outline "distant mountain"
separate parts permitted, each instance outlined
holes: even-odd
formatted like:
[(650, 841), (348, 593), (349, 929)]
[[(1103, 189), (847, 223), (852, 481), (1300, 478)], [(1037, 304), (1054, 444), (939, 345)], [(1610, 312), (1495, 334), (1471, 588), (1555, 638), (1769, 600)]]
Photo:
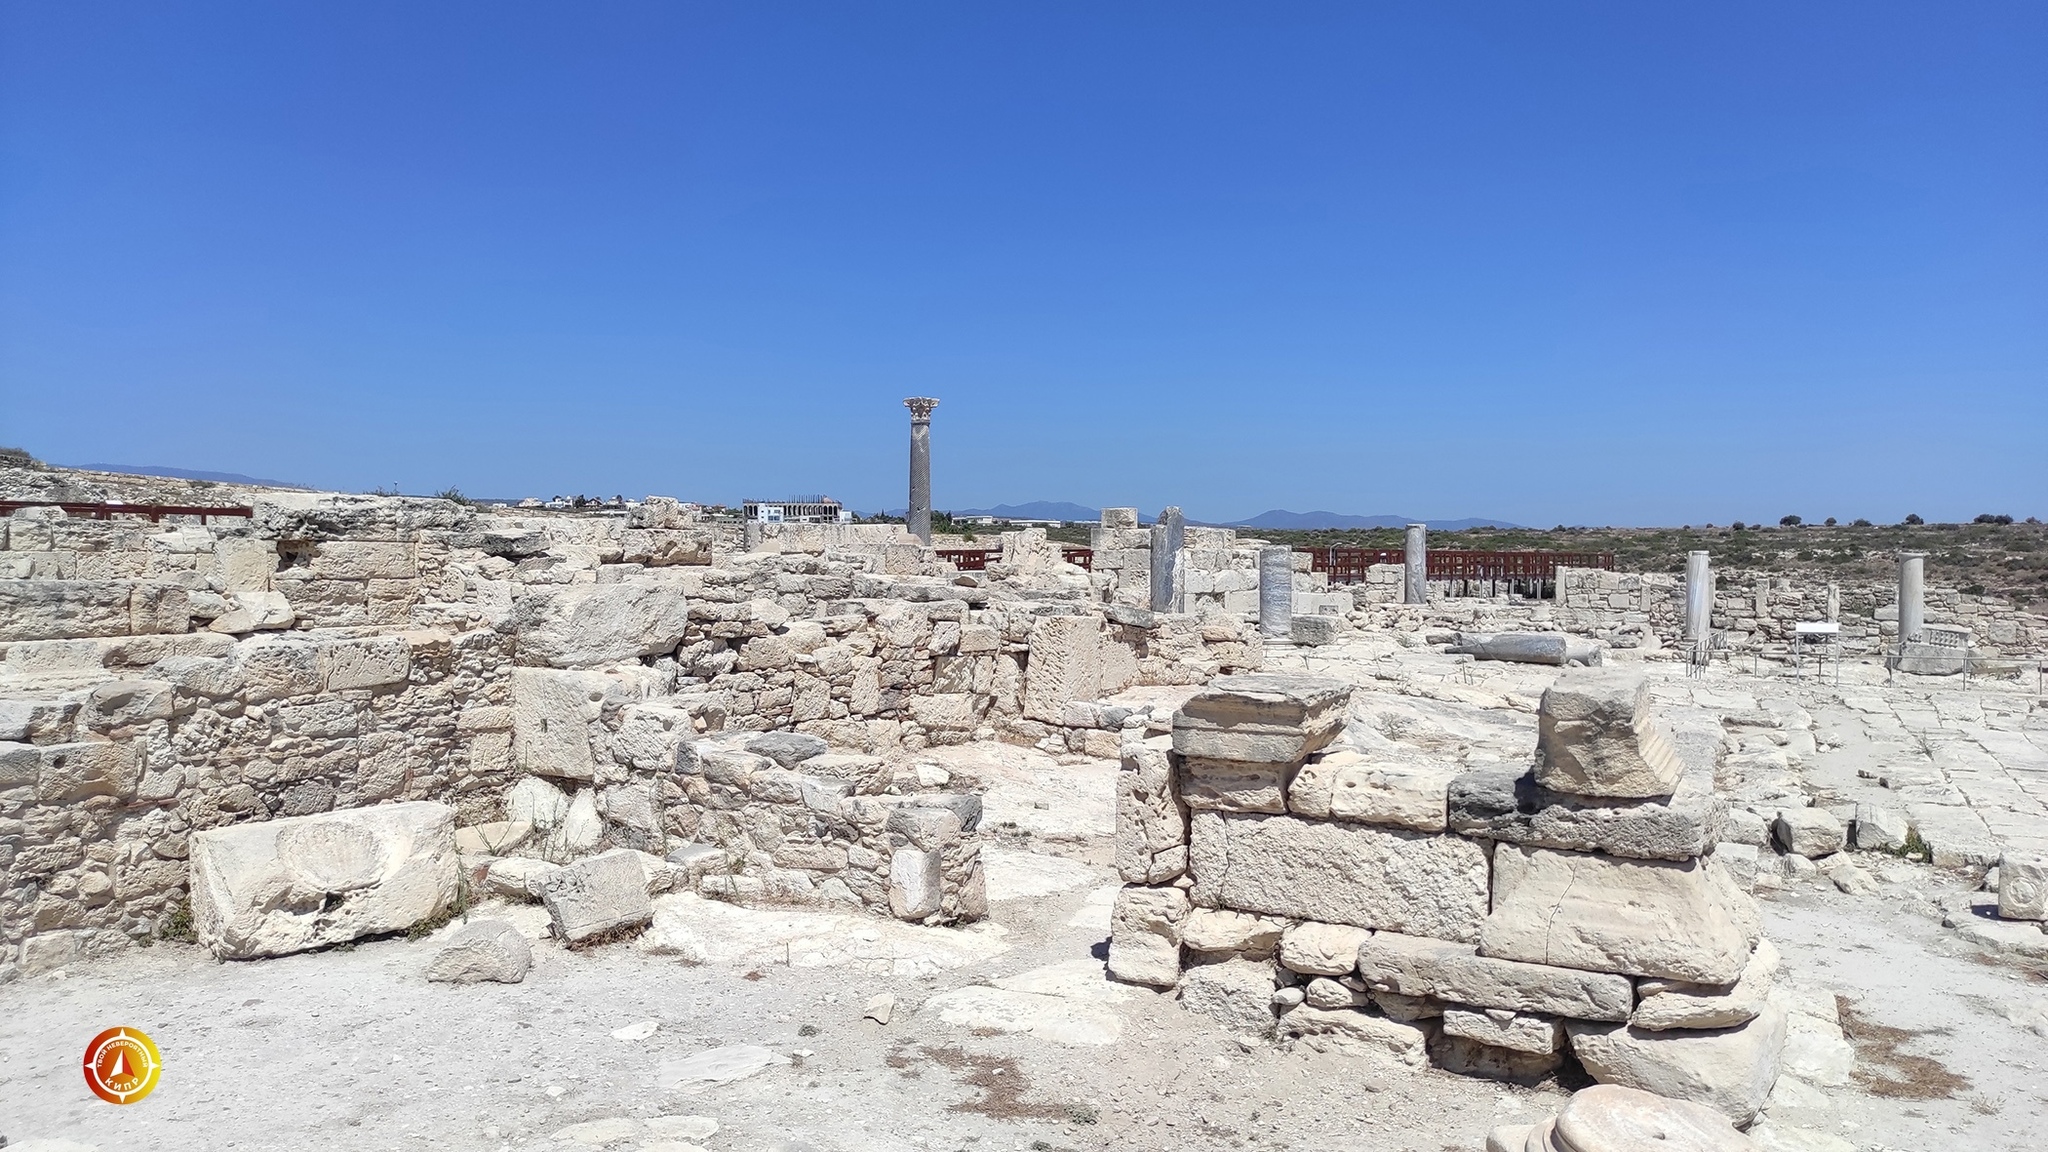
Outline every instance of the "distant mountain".
[[(1224, 526), (1258, 529), (1289, 530), (1397, 528), (1419, 521), (1411, 517), (1392, 515), (1363, 516), (1321, 511), (1299, 513), (1276, 508), (1244, 520), (1232, 522)], [(1457, 531), (1473, 528), (1515, 528), (1521, 526), (1509, 522), (1479, 518), (1423, 522), (1432, 530)]]
[(255, 478), (241, 474), (187, 469), (157, 465), (136, 465), (96, 463), (61, 466), (83, 470), (195, 480), (269, 487), (300, 488), (304, 486), (287, 482)]
[(1100, 519), (1100, 510), (1066, 502), (1035, 501), (1017, 505), (1005, 504), (983, 509), (948, 510), (955, 517), (976, 516), (989, 516), (1017, 520), (1053, 520), (1094, 522)]

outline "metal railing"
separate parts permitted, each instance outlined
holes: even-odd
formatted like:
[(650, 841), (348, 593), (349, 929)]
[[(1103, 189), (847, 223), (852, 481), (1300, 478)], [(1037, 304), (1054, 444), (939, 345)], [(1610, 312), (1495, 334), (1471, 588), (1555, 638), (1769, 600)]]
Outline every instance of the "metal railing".
[[(989, 563), (1000, 561), (1001, 549), (961, 549), (943, 548), (935, 550), (938, 558), (951, 564), (959, 571), (984, 571)], [(1093, 548), (1069, 546), (1061, 549), (1062, 560), (1092, 572)]]
[(192, 506), (161, 504), (98, 503), (30, 500), (0, 500), (0, 516), (10, 515), (17, 510), (41, 507), (57, 507), (70, 516), (104, 521), (117, 516), (141, 516), (157, 524), (164, 516), (197, 516), (203, 525), (209, 517), (253, 517), (253, 509), (245, 506)]
[[(1467, 592), (1477, 582), (1485, 582), (1497, 589), (1499, 584), (1522, 585), (1554, 584), (1560, 567), (1577, 567), (1613, 570), (1616, 556), (1610, 552), (1488, 551), (1433, 549), (1426, 551), (1426, 580), (1462, 582)], [(1383, 564), (1402, 565), (1406, 554), (1400, 549), (1327, 547), (1317, 548), (1303, 547), (1295, 550), (1311, 554), (1313, 570), (1327, 573), (1332, 584), (1366, 582), (1371, 567)]]

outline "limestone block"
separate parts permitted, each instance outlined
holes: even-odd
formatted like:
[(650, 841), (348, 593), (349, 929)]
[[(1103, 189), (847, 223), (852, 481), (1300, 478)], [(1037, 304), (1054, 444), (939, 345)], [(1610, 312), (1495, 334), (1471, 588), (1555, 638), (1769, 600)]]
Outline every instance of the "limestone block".
[(961, 627), (959, 640), (956, 651), (959, 655), (992, 655), (998, 652), (1001, 646), (1001, 633), (999, 628), (982, 624), (966, 624)]
[(133, 633), (132, 602), (136, 587), (134, 581), (116, 580), (105, 581), (0, 579), (0, 642), (103, 636), (125, 636)]
[(509, 923), (497, 920), (485, 920), (468, 923), (451, 934), (426, 971), (426, 979), (435, 982), (469, 983), (484, 982), (517, 983), (523, 980), (531, 965), (531, 948), (525, 937)]
[(980, 725), (982, 719), (978, 698), (967, 693), (912, 696), (908, 701), (911, 718), (925, 728), (940, 731), (971, 731)]
[(492, 860), (483, 880), (486, 891), (518, 900), (539, 901), (544, 889), (546, 878), (558, 870), (560, 866), (536, 859), (515, 857)]
[(940, 910), (943, 894), (943, 859), (940, 851), (905, 846), (895, 849), (890, 859), (888, 897), (891, 913), (899, 919), (918, 921)]
[(1893, 852), (1905, 848), (1910, 827), (1904, 809), (1884, 805), (1858, 804), (1855, 812), (1854, 831), (1854, 847), (1860, 851), (1874, 851)]
[[(1598, 1084), (1575, 1093), (1555, 1119), (1546, 1149), (1553, 1147), (1579, 1152), (1639, 1152), (1654, 1148), (1691, 1152), (1774, 1152), (1739, 1132), (1726, 1114), (1713, 1108), (1615, 1084)], [(1524, 1145), (1516, 1145), (1508, 1152), (1525, 1152)], [(1532, 1141), (1525, 1148), (1534, 1150), (1540, 1146)]]
[(1377, 992), (1448, 1001), (1484, 1008), (1498, 1008), (1591, 1020), (1618, 1022), (1628, 1020), (1635, 1001), (1632, 982), (1625, 976), (1480, 956), (1473, 945), (1381, 931), (1358, 950), (1358, 974)]
[(590, 725), (600, 717), (608, 700), (622, 703), (623, 687), (618, 678), (605, 673), (514, 667), (511, 678), (514, 764), (519, 770), (562, 779), (589, 780), (595, 777), (596, 759), (590, 739)]
[(262, 703), (270, 700), (317, 693), (322, 687), (318, 664), (318, 645), (294, 639), (264, 637), (245, 641), (236, 645), (233, 656), (236, 667), (233, 674), (243, 686), (242, 695), (245, 703)]
[(1107, 971), (1117, 980), (1163, 988), (1173, 987), (1181, 978), (1181, 949), (1185, 928), (1190, 918), (1190, 905), (1183, 889), (1128, 886), (1119, 891), (1112, 912)]
[(1442, 1026), (1445, 1034), (1463, 1037), (1488, 1046), (1533, 1054), (1544, 1055), (1560, 1051), (1564, 1047), (1565, 1035), (1562, 1019), (1542, 1014), (1497, 1008), (1486, 1009), (1447, 1005), (1442, 1014)]
[(1707, 985), (1658, 979), (1646, 979), (1638, 983), (1639, 1003), (1628, 1021), (1633, 1027), (1651, 1031), (1675, 1029), (1712, 1029), (1737, 1026), (1757, 1017), (1767, 1002), (1780, 961), (1780, 953), (1767, 938), (1760, 939), (1739, 980), (1734, 985)]
[(2038, 853), (2008, 851), (2002, 855), (1998, 868), (1998, 915), (2004, 919), (2029, 920), (2048, 920), (2048, 857)]
[[(624, 705), (620, 713), (617, 730), (611, 734), (610, 753), (613, 761), (641, 771), (676, 772), (685, 748), (697, 734), (689, 711), (662, 700)], [(514, 670), (515, 680), (529, 670)]]
[(271, 631), (289, 628), (297, 619), (297, 612), (284, 592), (247, 590), (228, 593), (228, 610), (214, 616), (207, 626), (211, 632), (232, 635), (243, 635), (259, 631)]
[(609, 786), (598, 792), (597, 805), (612, 843), (656, 854), (665, 852), (665, 835), (662, 820), (662, 803), (654, 784), (642, 782)]
[(37, 748), (36, 799), (44, 804), (67, 803), (97, 796), (126, 800), (134, 797), (142, 777), (142, 766), (136, 743), (90, 742), (44, 745)]
[(1644, 798), (1670, 795), (1677, 787), (1683, 768), (1676, 749), (1658, 723), (1645, 676), (1642, 672), (1589, 669), (1569, 671), (1544, 691), (1539, 712), (1539, 754), (1535, 771), (1536, 782), (1543, 787), (1579, 796), (1617, 798)]
[(1274, 764), (1299, 764), (1310, 754), (1328, 745), (1341, 731), (1351, 687), (1337, 679), (1273, 674), (1218, 676), (1173, 715), (1173, 750), (1185, 757)]
[(1305, 989), (1303, 1002), (1312, 1008), (1329, 1009), (1356, 1009), (1366, 1007), (1370, 1002), (1370, 996), (1365, 992), (1326, 976), (1319, 976), (1311, 979)]
[[(1430, 1054), (1433, 1063), (1447, 1071), (1459, 1075), (1532, 1085), (1555, 1072), (1564, 1065), (1565, 1053), (1562, 1049), (1546, 1052), (1531, 1052), (1490, 1045), (1464, 1036), (1445, 1034), (1431, 1045)], [(1519, 1140), (1505, 1147), (1505, 1152), (1525, 1152), (1524, 1144)], [(1488, 1149), (1493, 1148), (1493, 1133), (1489, 1133)]]
[(1754, 893), (1756, 885), (1756, 878), (1762, 861), (1757, 846), (1748, 844), (1724, 842), (1715, 846), (1712, 856), (1725, 868), (1739, 889), (1746, 893)]
[(1197, 966), (1182, 974), (1179, 985), (1179, 1000), (1183, 1008), (1214, 1020), (1234, 1035), (1264, 1039), (1274, 1034), (1274, 1016), (1271, 1001), (1274, 989), (1273, 970), (1270, 964), (1244, 960), (1231, 960), (1227, 962)]
[(1181, 800), (1170, 749), (1170, 737), (1160, 737), (1121, 745), (1120, 765), (1116, 780), (1116, 863), (1122, 881), (1132, 884), (1161, 884), (1178, 877), (1185, 871), (1187, 851), (1187, 810)]
[(1292, 779), (1287, 794), (1288, 809), (1298, 815), (1355, 821), (1429, 832), (1443, 832), (1448, 824), (1447, 792), (1449, 784), (1458, 773), (1457, 766), (1370, 758), (1354, 752), (1343, 752), (1306, 764)]
[(1288, 789), (1297, 771), (1293, 764), (1215, 760), (1195, 756), (1183, 757), (1181, 773), (1181, 797), (1188, 810), (1281, 814), (1286, 812)]
[(1823, 858), (1846, 847), (1846, 832), (1841, 820), (1824, 808), (1789, 808), (1781, 810), (1773, 824), (1774, 837), (1785, 852), (1813, 859)]
[(1269, 959), (1279, 945), (1286, 921), (1222, 909), (1194, 909), (1188, 916), (1181, 942), (1192, 951), (1202, 953), (1232, 953), (1247, 959)]
[(319, 648), (317, 663), (323, 683), (328, 691), (371, 688), (406, 684), (410, 670), (410, 646), (402, 636), (384, 636), (324, 644)]
[(507, 794), (504, 808), (506, 821), (513, 824), (521, 824), (545, 832), (556, 828), (566, 819), (570, 804), (569, 796), (549, 781), (536, 776), (527, 776), (516, 783)]
[(0, 743), (0, 791), (27, 786), (35, 786), (39, 779), (41, 760), (40, 749), (30, 744), (8, 741)]
[(1192, 818), (1189, 870), (1195, 881), (1191, 895), (1196, 904), (1467, 941), (1476, 940), (1488, 900), (1488, 865), (1480, 845), (1456, 837), (1436, 837), (1353, 824), (1304, 820), (1284, 816), (1199, 812)]
[(571, 944), (608, 932), (650, 922), (654, 911), (646, 890), (646, 874), (635, 850), (616, 849), (569, 863), (547, 875), (541, 885), (541, 898), (548, 912), (555, 937)]
[(1139, 525), (1139, 517), (1137, 508), (1102, 508), (1100, 515), (1100, 524), (1102, 528), (1116, 530), (1136, 530)]
[(520, 663), (561, 668), (585, 668), (652, 656), (674, 650), (685, 634), (689, 617), (683, 596), (671, 587), (641, 583), (528, 586), (514, 597), (507, 628), (516, 635)]
[(93, 731), (104, 732), (171, 717), (174, 707), (173, 686), (163, 680), (117, 680), (93, 687), (78, 717), (78, 724)]
[(1361, 949), (1373, 936), (1370, 930), (1356, 926), (1304, 921), (1289, 928), (1283, 933), (1280, 943), (1280, 961), (1285, 968), (1301, 974), (1335, 976), (1351, 974), (1356, 968)]
[(1709, 1031), (1649, 1031), (1619, 1024), (1569, 1023), (1572, 1051), (1597, 1082), (1615, 1084), (1714, 1108), (1739, 1125), (1746, 1125), (1756, 1118), (1777, 1078), (1787, 1029), (1786, 1012), (1769, 1005), (1759, 1016), (1741, 1026)]
[(1101, 620), (1092, 615), (1042, 617), (1031, 627), (1029, 659), (1025, 668), (1023, 716), (1049, 724), (1058, 724), (1065, 704), (1074, 700), (1093, 700), (1100, 694), (1101, 660)]
[(1427, 1061), (1429, 1041), (1433, 1030), (1429, 1025), (1401, 1022), (1354, 1009), (1320, 1009), (1304, 1003), (1280, 1016), (1277, 1029), (1282, 1036), (1300, 1039), (1313, 1048), (1347, 1054), (1389, 1056), (1408, 1067), (1419, 1067)]
[(454, 809), (438, 802), (408, 802), (195, 831), (188, 840), (193, 921), (200, 943), (224, 960), (289, 954), (380, 933), (400, 931), (440, 914), (454, 902), (459, 862), (454, 843)]
[(1712, 859), (1682, 863), (1627, 859), (1501, 844), (1493, 859), (1493, 909), (1480, 935), (1480, 952), (1486, 956), (1589, 970), (1717, 984), (1734, 983), (1748, 962), (1758, 917), (1753, 902)]
[(1294, 644), (1304, 646), (1322, 646), (1336, 642), (1344, 629), (1345, 623), (1342, 617), (1335, 615), (1312, 614), (1291, 616), (1289, 622), (1289, 637)]

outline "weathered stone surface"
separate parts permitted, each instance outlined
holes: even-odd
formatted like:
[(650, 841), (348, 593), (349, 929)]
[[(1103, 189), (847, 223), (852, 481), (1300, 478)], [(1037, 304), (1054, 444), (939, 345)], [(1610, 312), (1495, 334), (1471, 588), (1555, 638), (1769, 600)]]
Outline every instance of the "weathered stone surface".
[(2048, 920), (2048, 855), (2008, 851), (2000, 859), (1997, 913), (2003, 919)]
[(1290, 783), (1287, 795), (1288, 810), (1299, 815), (1406, 828), (1426, 832), (1443, 832), (1447, 826), (1447, 790), (1451, 780), (1459, 774), (1456, 765), (1392, 760), (1347, 751), (1334, 753), (1303, 766)]
[(1595, 665), (1601, 663), (1601, 648), (1597, 642), (1552, 632), (1526, 632), (1520, 633), (1476, 634), (1460, 633), (1455, 643), (1445, 649), (1448, 653), (1472, 655), (1475, 659), (1562, 666), (1572, 664)]
[(1467, 840), (1345, 823), (1304, 820), (1291, 817), (1199, 812), (1191, 820), (1190, 872), (1194, 881), (1191, 895), (1196, 904), (1467, 941), (1476, 940), (1488, 900), (1487, 861), (1482, 847)]
[(1027, 718), (1050, 724), (1059, 723), (1065, 704), (1073, 700), (1094, 700), (1101, 690), (1101, 621), (1093, 615), (1043, 617), (1032, 626), (1030, 637), (1030, 657), (1026, 667), (1022, 711)]
[(1272, 674), (1219, 676), (1173, 715), (1173, 748), (1179, 755), (1214, 760), (1297, 765), (1309, 754), (1326, 746), (1340, 733), (1351, 687), (1336, 679)]
[(770, 758), (784, 768), (793, 769), (805, 761), (828, 752), (830, 747), (826, 741), (816, 736), (797, 732), (769, 732), (753, 738), (746, 743), (745, 750)]
[(1274, 985), (1272, 967), (1268, 964), (1243, 960), (1231, 960), (1226, 962), (1199, 966), (1184, 973), (1179, 982), (1179, 998), (1183, 1008), (1214, 1020), (1236, 1035), (1260, 1038), (1271, 1037), (1275, 1025), (1271, 1001)]
[(1553, 1141), (1571, 1152), (1646, 1152), (1649, 1148), (1668, 1152), (1750, 1152), (1752, 1145), (1723, 1112), (1707, 1106), (1615, 1084), (1600, 1084), (1576, 1092), (1556, 1119)]
[(1120, 877), (1128, 884), (1160, 884), (1184, 874), (1187, 856), (1187, 811), (1180, 799), (1168, 736), (1123, 744), (1116, 784), (1116, 862)]
[(1321, 646), (1335, 642), (1344, 630), (1345, 623), (1342, 617), (1335, 615), (1297, 615), (1289, 617), (1289, 636), (1293, 643), (1304, 646)]
[(1311, 979), (1305, 987), (1303, 1002), (1312, 1007), (1324, 1009), (1361, 1009), (1370, 1003), (1370, 997), (1368, 993), (1326, 976), (1319, 976)]
[(1742, 1126), (1751, 1122), (1762, 1108), (1777, 1077), (1788, 1024), (1784, 1010), (1769, 1005), (1758, 1017), (1740, 1026), (1712, 1031), (1650, 1031), (1623, 1025), (1576, 1023), (1568, 1025), (1573, 1052), (1591, 1075), (1603, 1084), (1616, 1084), (1712, 1107)]
[(503, 921), (487, 920), (470, 923), (452, 933), (427, 970), (426, 979), (438, 982), (471, 983), (486, 981), (517, 983), (523, 980), (531, 966), (531, 950), (528, 941), (511, 925)]
[(286, 954), (407, 928), (442, 913), (455, 899), (458, 872), (453, 808), (434, 802), (410, 802), (237, 825), (192, 833), (189, 842), (194, 927), (201, 944), (223, 959), (243, 959)]
[(1233, 953), (1248, 959), (1269, 959), (1280, 945), (1286, 922), (1279, 919), (1222, 909), (1194, 909), (1188, 916), (1180, 943), (1192, 951), (1203, 953)]
[(1382, 931), (1358, 951), (1358, 972), (1375, 991), (1414, 997), (1426, 997), (1480, 1007), (1542, 1013), (1588, 1020), (1619, 1022), (1628, 1020), (1636, 998), (1628, 977), (1480, 956), (1472, 945)]
[(1280, 959), (1282, 965), (1292, 971), (1304, 974), (1338, 976), (1355, 971), (1361, 949), (1374, 935), (1368, 929), (1352, 926), (1305, 921), (1287, 928), (1280, 939)]
[(623, 582), (612, 584), (528, 585), (514, 598), (508, 627), (517, 637), (519, 658), (522, 664), (566, 668), (589, 668), (673, 651), (686, 632), (689, 612), (683, 596), (673, 586)]
[(596, 764), (588, 726), (599, 718), (606, 700), (621, 691), (616, 678), (601, 672), (514, 668), (511, 677), (514, 763), (520, 770), (560, 779), (587, 780), (594, 778)]
[(1304, 1004), (1280, 1016), (1278, 1031), (1282, 1036), (1300, 1039), (1316, 1050), (1390, 1056), (1407, 1066), (1418, 1067), (1427, 1061), (1429, 1042), (1434, 1032), (1433, 1025), (1401, 1022), (1354, 1009), (1323, 1009)]
[(1536, 782), (1546, 788), (1579, 796), (1613, 798), (1643, 798), (1667, 796), (1675, 790), (1683, 770), (1676, 751), (1659, 725), (1643, 672), (1601, 669), (1569, 671), (1544, 691), (1539, 712), (1539, 753), (1535, 771)]
[(888, 897), (891, 913), (903, 920), (921, 920), (939, 910), (943, 900), (943, 861), (941, 850), (905, 846), (895, 849), (890, 860)]
[(646, 891), (646, 876), (637, 852), (627, 849), (618, 849), (567, 864), (547, 876), (542, 883), (542, 899), (550, 915), (555, 937), (572, 944), (605, 932), (647, 923), (653, 917), (652, 905)]
[(1181, 947), (1191, 908), (1185, 890), (1173, 887), (1158, 888), (1130, 886), (1120, 890), (1113, 908), (1107, 970), (1114, 979), (1164, 988), (1172, 987), (1181, 980)]
[(1818, 859), (1842, 850), (1846, 845), (1846, 832), (1841, 820), (1823, 808), (1787, 808), (1779, 813), (1773, 825), (1775, 839), (1785, 852), (1813, 859)]
[(1292, 764), (1213, 760), (1201, 757), (1187, 757), (1182, 761), (1181, 796), (1188, 810), (1198, 810), (1281, 814), (1287, 812), (1287, 792), (1296, 770)]
[(1493, 859), (1493, 908), (1479, 937), (1482, 955), (1583, 969), (1715, 984), (1734, 983), (1748, 962), (1757, 915), (1752, 901), (1712, 859), (1685, 863), (1634, 860), (1502, 844)]
[(1673, 1029), (1712, 1029), (1736, 1026), (1755, 1018), (1765, 1007), (1780, 961), (1779, 951), (1768, 939), (1760, 939), (1739, 980), (1734, 985), (1708, 985), (1658, 979), (1642, 980), (1638, 986), (1639, 1003), (1628, 1021), (1633, 1027), (1653, 1031)]
[(1553, 1016), (1505, 1009), (1487, 1009), (1446, 1005), (1442, 1014), (1442, 1026), (1446, 1034), (1465, 1038), (1488, 1046), (1541, 1055), (1546, 1055), (1562, 1050), (1565, 1035), (1562, 1021)]
[(133, 799), (142, 778), (142, 767), (134, 743), (86, 742), (43, 745), (36, 749), (38, 763), (34, 779), (37, 800), (45, 804), (65, 803), (101, 796), (124, 800)]
[[(1498, 1046), (1446, 1031), (1432, 1042), (1430, 1052), (1431, 1060), (1446, 1071), (1461, 1075), (1531, 1085), (1554, 1073), (1563, 1066), (1566, 1054), (1562, 1046), (1555, 1050), (1536, 1052)], [(1513, 1152), (1524, 1152), (1519, 1146)]]
[(1854, 825), (1854, 847), (1860, 851), (1896, 852), (1906, 846), (1910, 826), (1903, 808), (1870, 804), (1859, 804), (1856, 809)]

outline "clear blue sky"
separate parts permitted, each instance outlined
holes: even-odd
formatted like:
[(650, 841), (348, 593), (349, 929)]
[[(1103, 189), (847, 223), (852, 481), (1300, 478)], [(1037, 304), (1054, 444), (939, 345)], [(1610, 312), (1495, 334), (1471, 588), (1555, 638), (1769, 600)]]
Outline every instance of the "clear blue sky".
[(53, 460), (186, 465), (362, 490), (379, 484), (491, 496), (669, 493), (708, 501), (824, 490), (864, 509), (902, 504), (908, 395), (936, 395), (935, 500), (943, 508), (1050, 498), (1233, 518), (1274, 507), (1597, 524), (2048, 512), (2048, 3), (1026, 4), (0, 3), (0, 437)]

